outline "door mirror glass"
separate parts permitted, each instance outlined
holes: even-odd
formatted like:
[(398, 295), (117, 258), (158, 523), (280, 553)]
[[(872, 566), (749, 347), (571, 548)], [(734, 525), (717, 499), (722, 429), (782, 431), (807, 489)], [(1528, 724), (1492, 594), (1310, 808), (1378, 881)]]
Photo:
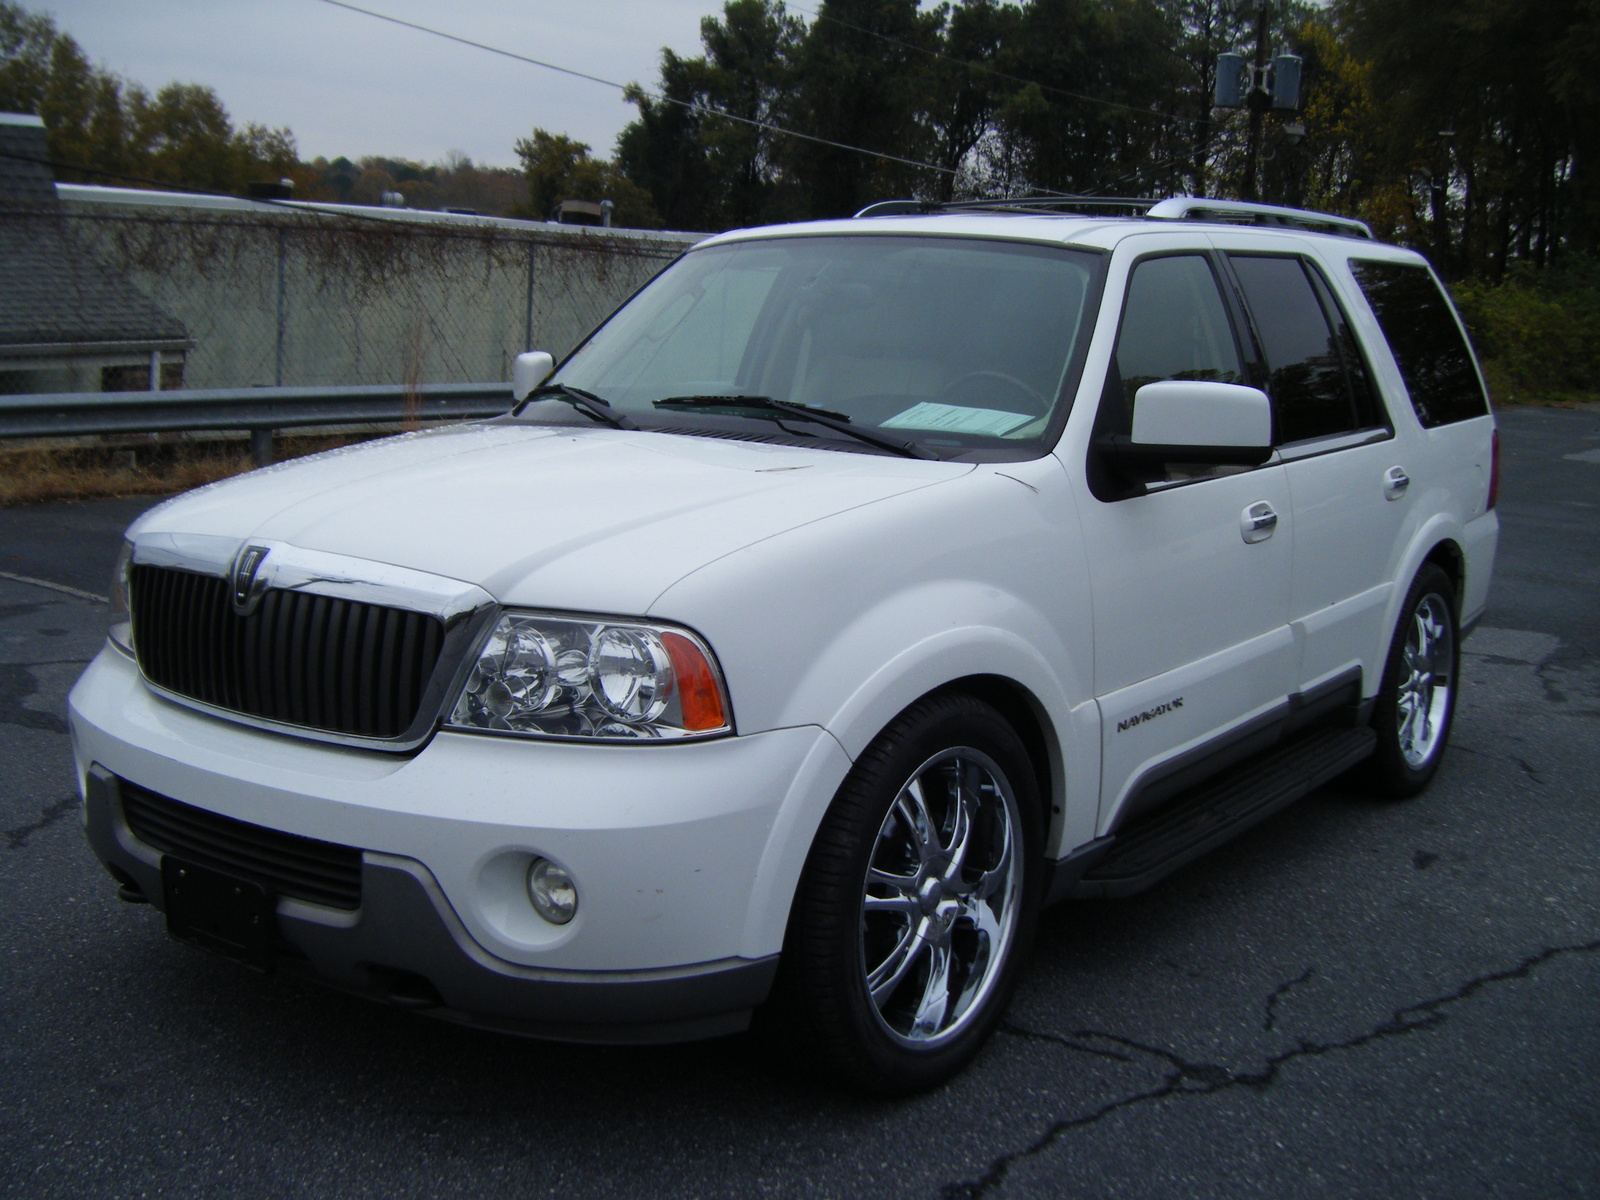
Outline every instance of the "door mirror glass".
[(513, 362), (512, 375), (513, 400), (520, 403), (552, 373), (555, 361), (550, 353), (542, 351), (531, 351), (518, 354)]

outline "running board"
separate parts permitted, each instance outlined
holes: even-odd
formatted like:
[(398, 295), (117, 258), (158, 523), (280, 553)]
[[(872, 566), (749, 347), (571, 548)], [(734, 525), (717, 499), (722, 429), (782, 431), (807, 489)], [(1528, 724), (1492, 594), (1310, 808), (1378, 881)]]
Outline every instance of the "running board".
[(1370, 727), (1315, 729), (1248, 761), (1118, 831), (1103, 855), (1079, 878), (1069, 895), (1079, 898), (1115, 898), (1135, 894), (1326, 783), (1370, 756), (1376, 747), (1376, 735)]

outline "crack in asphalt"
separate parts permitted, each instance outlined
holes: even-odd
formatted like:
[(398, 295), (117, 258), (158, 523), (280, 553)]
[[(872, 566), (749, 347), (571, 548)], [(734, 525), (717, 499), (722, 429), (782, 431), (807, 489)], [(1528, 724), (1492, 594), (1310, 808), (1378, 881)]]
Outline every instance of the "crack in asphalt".
[(1007, 1018), (1002, 1020), (998, 1030), (1025, 1040), (1034, 1040), (1057, 1044), (1084, 1053), (1128, 1063), (1135, 1062), (1134, 1058), (1121, 1052), (1096, 1048), (1070, 1038), (1042, 1031), (1035, 1031), (1019, 1025)]
[(25, 847), (30, 836), (55, 823), (77, 806), (78, 798), (75, 794), (68, 794), (41, 809), (41, 818), (31, 824), (4, 831), (5, 836), (8, 840), (7, 850), (17, 850)]
[(1451, 753), (1464, 754), (1487, 759), (1503, 759), (1518, 767), (1532, 782), (1540, 786), (1546, 786), (1546, 781), (1539, 771), (1535, 768), (1523, 757), (1508, 753), (1492, 753), (1461, 746), (1451, 745)]
[(1274, 1029), (1277, 1004), (1295, 987), (1308, 981), (1315, 973), (1315, 967), (1308, 967), (1301, 975), (1278, 986), (1266, 1000), (1264, 1008), (1263, 1031), (1270, 1032)]
[(1545, 781), (1537, 770), (1522, 757), (1510, 754), (1510, 758), (1536, 785), (1545, 786)]
[[(1600, 940), (1547, 947), (1508, 968), (1472, 978), (1453, 991), (1394, 1010), (1390, 1017), (1370, 1030), (1340, 1041), (1300, 1041), (1295, 1047), (1267, 1058), (1261, 1071), (1237, 1071), (1219, 1064), (1189, 1062), (1174, 1051), (1103, 1031), (1083, 1030), (1062, 1036), (1031, 1030), (1007, 1020), (1002, 1030), (1032, 1040), (1048, 1042), (1076, 1051), (1106, 1055), (1091, 1044), (1100, 1041), (1164, 1061), (1171, 1069), (1161, 1085), (1111, 1101), (1098, 1109), (1053, 1123), (1028, 1146), (993, 1159), (980, 1177), (944, 1185), (940, 1193), (947, 1200), (970, 1200), (988, 1195), (1001, 1185), (1014, 1164), (1047, 1150), (1068, 1132), (1094, 1124), (1123, 1109), (1181, 1094), (1209, 1095), (1239, 1087), (1263, 1090), (1276, 1083), (1283, 1067), (1299, 1059), (1359, 1049), (1379, 1041), (1437, 1027), (1449, 1019), (1442, 1010), (1496, 984), (1527, 978), (1539, 967), (1560, 956), (1600, 952)], [(1273, 998), (1310, 977), (1311, 969), (1299, 978), (1280, 985)]]

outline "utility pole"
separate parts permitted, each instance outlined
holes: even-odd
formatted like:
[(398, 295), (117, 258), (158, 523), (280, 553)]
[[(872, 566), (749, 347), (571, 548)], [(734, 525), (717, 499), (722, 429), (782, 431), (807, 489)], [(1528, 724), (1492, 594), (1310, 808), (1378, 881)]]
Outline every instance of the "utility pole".
[[(1265, 114), (1273, 109), (1291, 112), (1299, 109), (1303, 60), (1297, 55), (1285, 53), (1269, 59), (1270, 1), (1258, 0), (1256, 41), (1252, 63), (1243, 53), (1229, 51), (1218, 55), (1213, 107), (1228, 109), (1247, 108), (1250, 115), (1245, 176), (1241, 189), (1244, 200), (1259, 200), (1259, 175)], [(1285, 142), (1293, 146), (1305, 136), (1304, 125), (1284, 126)]]
[(1269, 63), (1269, 0), (1260, 0), (1257, 12), (1256, 42), (1252, 83), (1246, 101), (1250, 117), (1245, 186), (1245, 199), (1252, 201), (1259, 200), (1258, 172), (1265, 112), (1272, 106), (1272, 97), (1265, 87), (1266, 69)]

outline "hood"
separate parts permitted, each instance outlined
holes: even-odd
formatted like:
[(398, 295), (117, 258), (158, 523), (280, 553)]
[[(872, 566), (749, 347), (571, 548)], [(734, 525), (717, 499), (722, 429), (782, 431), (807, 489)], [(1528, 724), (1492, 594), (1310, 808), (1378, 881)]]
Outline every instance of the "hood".
[(256, 538), (422, 570), (481, 586), (505, 604), (642, 615), (671, 584), (711, 561), (771, 536), (844, 511), (967, 474), (971, 465), (650, 432), (524, 425), (509, 423), (439, 428), (287, 462), (176, 497), (144, 515), (130, 531)]

